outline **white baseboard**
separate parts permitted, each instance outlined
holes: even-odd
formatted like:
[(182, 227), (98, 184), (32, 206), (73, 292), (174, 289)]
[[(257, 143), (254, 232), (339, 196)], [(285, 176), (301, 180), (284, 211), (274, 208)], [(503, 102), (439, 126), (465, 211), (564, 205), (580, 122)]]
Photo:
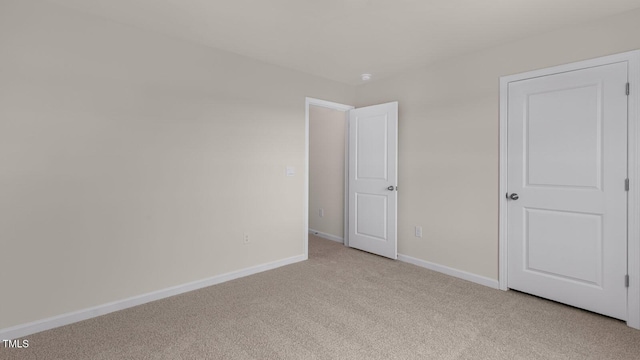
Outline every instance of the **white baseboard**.
[(192, 282), (168, 288), (97, 306), (48, 318), (3, 329), (0, 329), (0, 340), (19, 338), (39, 332), (100, 316), (113, 312), (195, 290), (222, 283), (228, 281), (262, 272), (298, 262), (306, 260), (305, 255), (300, 255), (243, 269)]
[(406, 255), (398, 254), (398, 260), (428, 269), (465, 280), (489, 287), (496, 289), (499, 289), (499, 282), (496, 280), (464, 271), (452, 268), (427, 261), (411, 257)]
[(326, 233), (311, 229), (309, 229), (308, 232), (319, 237), (330, 240), (342, 243), (344, 243), (343, 237), (340, 237)]

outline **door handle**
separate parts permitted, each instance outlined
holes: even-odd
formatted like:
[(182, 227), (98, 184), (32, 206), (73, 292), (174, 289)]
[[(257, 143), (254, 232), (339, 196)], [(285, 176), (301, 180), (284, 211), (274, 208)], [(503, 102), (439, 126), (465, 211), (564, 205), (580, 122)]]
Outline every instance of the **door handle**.
[(517, 200), (519, 199), (519, 195), (517, 193), (513, 193), (509, 195), (507, 192), (507, 198), (513, 200)]
[(394, 191), (394, 186), (391, 186), (387, 187), (387, 190), (392, 191)]

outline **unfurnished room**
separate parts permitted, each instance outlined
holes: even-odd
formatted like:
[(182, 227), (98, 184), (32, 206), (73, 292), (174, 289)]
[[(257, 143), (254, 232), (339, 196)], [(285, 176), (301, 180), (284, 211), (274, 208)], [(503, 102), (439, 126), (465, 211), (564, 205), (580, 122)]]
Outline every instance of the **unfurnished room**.
[(640, 360), (640, 0), (0, 0), (0, 359), (613, 359)]

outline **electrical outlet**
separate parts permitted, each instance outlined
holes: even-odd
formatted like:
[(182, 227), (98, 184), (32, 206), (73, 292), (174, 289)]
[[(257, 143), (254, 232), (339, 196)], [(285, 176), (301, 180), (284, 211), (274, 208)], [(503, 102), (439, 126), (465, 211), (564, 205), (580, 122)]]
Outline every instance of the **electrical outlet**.
[(324, 217), (324, 210), (325, 209), (321, 208), (319, 210), (319, 217)]
[(249, 244), (250, 242), (250, 237), (248, 233), (244, 233), (244, 235), (243, 240), (244, 244)]
[(423, 234), (422, 233), (422, 227), (420, 226), (415, 226), (415, 237), (422, 238)]

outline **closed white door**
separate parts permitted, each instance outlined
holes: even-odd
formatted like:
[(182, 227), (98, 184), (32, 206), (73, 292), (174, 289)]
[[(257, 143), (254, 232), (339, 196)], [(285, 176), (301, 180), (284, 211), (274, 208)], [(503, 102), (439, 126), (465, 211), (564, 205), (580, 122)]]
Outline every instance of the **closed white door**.
[(397, 260), (397, 144), (398, 102), (382, 104), (350, 110), (349, 119), (349, 233), (348, 246)]
[(508, 196), (508, 287), (620, 319), (626, 319), (627, 311), (625, 277), (627, 273), (627, 193), (625, 187), (627, 172), (627, 63), (623, 62), (512, 82), (508, 86), (508, 193), (501, 196)]

